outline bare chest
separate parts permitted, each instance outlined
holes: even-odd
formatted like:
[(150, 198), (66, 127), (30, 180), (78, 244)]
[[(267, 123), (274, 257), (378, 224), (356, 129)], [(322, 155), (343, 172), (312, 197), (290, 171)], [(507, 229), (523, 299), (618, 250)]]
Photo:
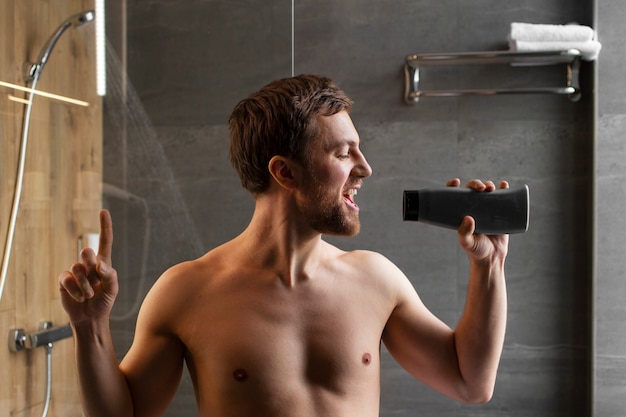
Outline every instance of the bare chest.
[(187, 362), (198, 391), (210, 390), (216, 396), (207, 395), (202, 401), (214, 402), (213, 409), (220, 403), (244, 399), (251, 402), (276, 403), (279, 409), (289, 404), (297, 409), (299, 403), (324, 403), (331, 398), (350, 398), (354, 400), (366, 393), (372, 398), (378, 399), (380, 352), (380, 337), (388, 314), (376, 294), (346, 289), (332, 291), (310, 291), (301, 293), (269, 290), (239, 291), (228, 292), (208, 303), (197, 301), (192, 325), (183, 327), (187, 333), (180, 336), (187, 346)]

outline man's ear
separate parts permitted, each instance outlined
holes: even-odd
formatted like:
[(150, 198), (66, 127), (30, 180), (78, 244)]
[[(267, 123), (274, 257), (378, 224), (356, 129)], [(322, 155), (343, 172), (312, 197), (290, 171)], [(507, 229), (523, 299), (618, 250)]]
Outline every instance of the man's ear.
[(275, 155), (271, 159), (268, 165), (269, 172), (277, 183), (281, 186), (287, 189), (295, 189), (297, 184), (294, 162), (290, 159), (283, 156)]

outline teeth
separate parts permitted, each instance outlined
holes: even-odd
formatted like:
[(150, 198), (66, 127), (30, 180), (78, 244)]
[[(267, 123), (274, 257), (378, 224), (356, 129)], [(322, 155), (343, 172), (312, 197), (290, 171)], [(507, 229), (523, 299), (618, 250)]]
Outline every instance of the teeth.
[(347, 193), (349, 195), (357, 195), (357, 189), (349, 189)]

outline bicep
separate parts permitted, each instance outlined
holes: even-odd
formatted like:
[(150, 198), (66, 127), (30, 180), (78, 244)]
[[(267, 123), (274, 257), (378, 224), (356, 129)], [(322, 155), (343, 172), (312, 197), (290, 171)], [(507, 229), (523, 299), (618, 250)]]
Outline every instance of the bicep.
[(427, 309), (408, 280), (404, 275), (398, 283), (398, 301), (388, 320), (383, 333), (383, 341), (388, 350), (397, 362), (414, 377), (436, 390), (452, 397), (461, 380), (456, 352), (454, 331)]
[(135, 416), (150, 416), (162, 414), (175, 394), (181, 378), (184, 362), (184, 347), (182, 343), (170, 329), (167, 315), (168, 308), (164, 308), (164, 303), (160, 301), (158, 295), (150, 294), (141, 309), (138, 319), (133, 342), (131, 347), (121, 363), (120, 368), (127, 381), (132, 398)]

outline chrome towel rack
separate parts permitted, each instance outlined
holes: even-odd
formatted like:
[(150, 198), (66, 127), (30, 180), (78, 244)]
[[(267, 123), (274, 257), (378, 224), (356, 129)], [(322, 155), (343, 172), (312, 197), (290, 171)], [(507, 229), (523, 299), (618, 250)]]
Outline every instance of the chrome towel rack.
[[(581, 98), (579, 79), (581, 53), (575, 49), (560, 51), (553, 51), (526, 52), (504, 51), (470, 52), (435, 54), (419, 54), (408, 55), (405, 60), (404, 70), (405, 74), (405, 101), (409, 104), (417, 103), (421, 97), (445, 97), (467, 95), (527, 94), (551, 94), (566, 95), (571, 101), (576, 102)], [(512, 66), (539, 66), (565, 64), (567, 69), (566, 85), (561, 87), (496, 88), (468, 89), (436, 90), (424, 90), (420, 88), (420, 68), (430, 66), (455, 65), (466, 65), (469, 64), (508, 64)]]

